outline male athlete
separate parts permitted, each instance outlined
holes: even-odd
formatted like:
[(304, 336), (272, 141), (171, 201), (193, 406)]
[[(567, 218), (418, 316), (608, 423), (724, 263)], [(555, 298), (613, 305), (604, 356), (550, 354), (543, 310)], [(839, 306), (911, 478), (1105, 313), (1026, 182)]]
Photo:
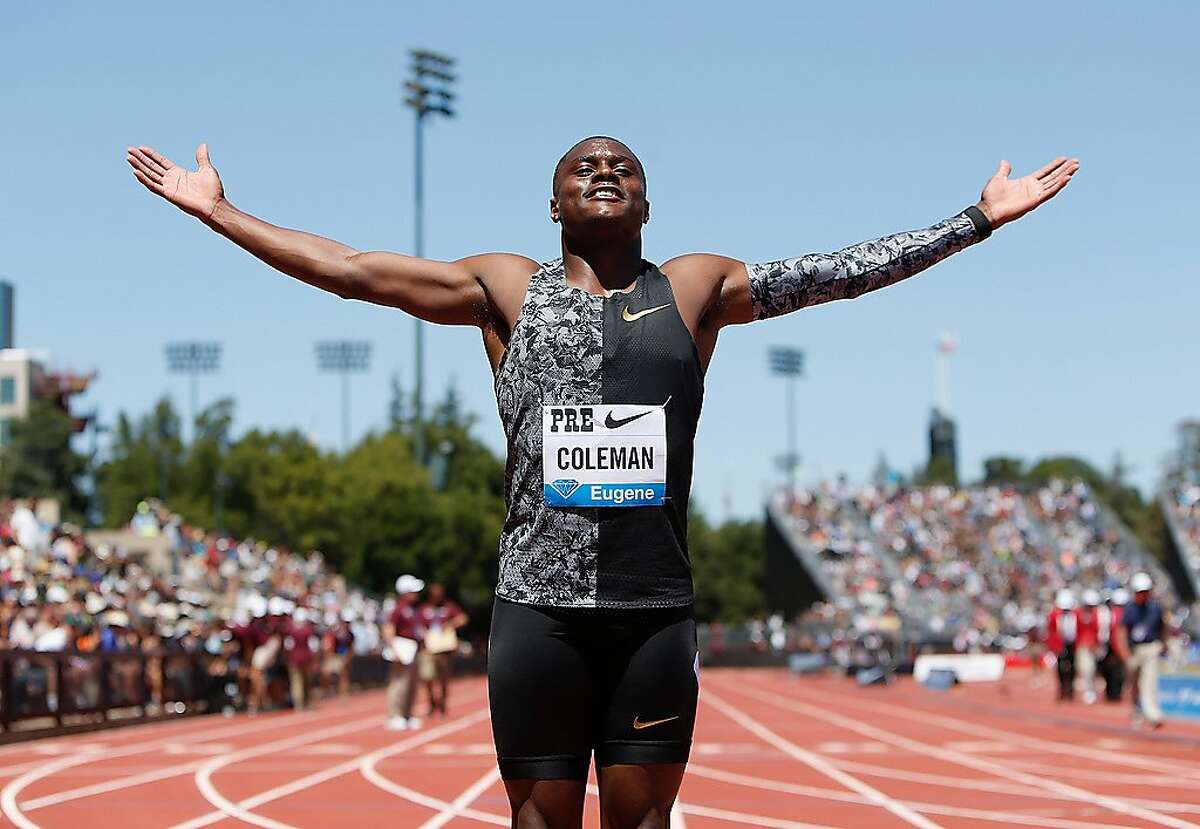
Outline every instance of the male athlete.
[(130, 148), (127, 159), (142, 184), (281, 272), (340, 296), (394, 306), (429, 322), (478, 326), (494, 375), (498, 409), (507, 437), (507, 517), (500, 536), (500, 571), (491, 634), (489, 690), (497, 752), (516, 827), (580, 827), (587, 771), (595, 753), (605, 829), (665, 827), (689, 757), (699, 674), (686, 537), (693, 445), (703, 392), (703, 378), (721, 329), (860, 294), (895, 283), (982, 239), (1056, 195), (1078, 169), (1077, 159), (1059, 158), (1020, 180), (1003, 161), (975, 206), (926, 229), (893, 235), (833, 253), (751, 264), (711, 254), (684, 255), (657, 266), (642, 260), (642, 227), (651, 219), (644, 168), (628, 146), (608, 137), (592, 137), (570, 148), (555, 167), (549, 218), (561, 226), (561, 257), (542, 263), (517, 254), (491, 253), (442, 263), (386, 252), (363, 252), (321, 237), (273, 226), (232, 206), (202, 143), (196, 154), (198, 170), (184, 170), (148, 147)]

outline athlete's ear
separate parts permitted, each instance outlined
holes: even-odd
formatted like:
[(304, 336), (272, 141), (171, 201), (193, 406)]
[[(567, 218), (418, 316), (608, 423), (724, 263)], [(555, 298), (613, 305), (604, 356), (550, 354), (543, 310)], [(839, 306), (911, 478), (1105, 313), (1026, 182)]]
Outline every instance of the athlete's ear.
[(560, 217), (558, 202), (556, 197), (552, 197), (549, 201), (550, 218), (553, 223), (559, 223)]
[(650, 220), (650, 210), (651, 206), (649, 200), (644, 201), (645, 207), (643, 220), (643, 224), (647, 224)]

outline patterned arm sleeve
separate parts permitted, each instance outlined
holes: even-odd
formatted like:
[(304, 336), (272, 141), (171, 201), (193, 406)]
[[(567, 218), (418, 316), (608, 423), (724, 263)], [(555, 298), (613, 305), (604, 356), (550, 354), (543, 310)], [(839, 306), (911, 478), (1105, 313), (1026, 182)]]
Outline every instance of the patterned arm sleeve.
[(893, 284), (922, 271), (954, 253), (988, 237), (991, 232), (990, 222), (979, 209), (973, 206), (961, 213), (923, 230), (909, 231), (854, 245), (832, 254), (811, 254), (796, 258), (747, 265), (755, 320), (783, 315), (804, 307), (842, 299), (849, 299)]

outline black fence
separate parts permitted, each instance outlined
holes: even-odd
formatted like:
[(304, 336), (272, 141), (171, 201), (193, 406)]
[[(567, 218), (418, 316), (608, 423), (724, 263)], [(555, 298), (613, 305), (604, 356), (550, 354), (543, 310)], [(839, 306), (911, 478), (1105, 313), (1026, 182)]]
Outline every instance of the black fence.
[[(149, 653), (49, 653), (0, 649), (0, 742), (142, 721), (221, 711), (240, 707), (245, 680), (227, 660), (201, 653), (173, 652)], [(351, 685), (359, 687), (375, 687), (387, 682), (389, 664), (377, 656), (354, 656), (349, 663)]]

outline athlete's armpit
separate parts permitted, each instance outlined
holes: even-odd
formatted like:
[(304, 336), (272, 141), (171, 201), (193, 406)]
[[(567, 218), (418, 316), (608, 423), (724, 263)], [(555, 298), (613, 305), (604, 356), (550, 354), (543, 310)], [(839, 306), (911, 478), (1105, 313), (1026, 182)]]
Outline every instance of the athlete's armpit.
[(962, 213), (922, 230), (909, 231), (857, 244), (832, 254), (810, 254), (800, 257), (746, 265), (752, 319), (772, 318), (809, 306), (841, 299), (849, 299), (898, 282), (987, 237), (991, 231), (990, 222), (977, 208), (971, 207)]

